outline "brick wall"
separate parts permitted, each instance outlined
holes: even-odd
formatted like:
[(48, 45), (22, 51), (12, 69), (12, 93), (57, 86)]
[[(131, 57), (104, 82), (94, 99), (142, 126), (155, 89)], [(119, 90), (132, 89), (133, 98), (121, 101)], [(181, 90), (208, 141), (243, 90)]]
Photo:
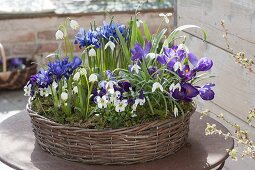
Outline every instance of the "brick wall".
[[(60, 16), (55, 15), (51, 16), (31, 18), (9, 19), (0, 20), (0, 42), (4, 45), (7, 57), (31, 57), (32, 53), (36, 50), (39, 45), (40, 47), (36, 54), (36, 57), (42, 56), (46, 56), (48, 54), (57, 50), (60, 46), (61, 41), (55, 41), (55, 33), (57, 29), (59, 24), (65, 20), (66, 16)], [(101, 25), (104, 20), (109, 20), (109, 16), (105, 16), (104, 14), (85, 14), (83, 15), (75, 16), (69, 15), (69, 17), (78, 21), (80, 25), (87, 29), (90, 28), (90, 21), (96, 21), (97, 25)], [(157, 15), (161, 12), (170, 12), (167, 10), (165, 11), (151, 11), (141, 12), (139, 19), (146, 21), (152, 32), (155, 32), (161, 22), (161, 18)], [(122, 23), (126, 23), (130, 18), (131, 13), (114, 13), (115, 21)], [(173, 17), (171, 17), (170, 22), (167, 26), (169, 31), (173, 29)], [(70, 35), (74, 35), (75, 31), (73, 33), (71, 29)], [(79, 50), (78, 48), (75, 50)]]

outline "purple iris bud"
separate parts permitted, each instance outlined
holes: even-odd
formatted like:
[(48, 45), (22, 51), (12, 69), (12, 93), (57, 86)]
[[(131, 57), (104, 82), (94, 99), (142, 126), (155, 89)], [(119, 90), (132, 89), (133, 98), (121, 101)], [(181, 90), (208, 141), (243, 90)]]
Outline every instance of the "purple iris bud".
[(206, 84), (200, 88), (199, 87), (199, 91), (200, 97), (204, 100), (213, 100), (214, 98), (215, 93), (214, 92), (211, 88), (211, 87), (215, 86), (215, 84), (209, 83), (207, 84)]
[(145, 45), (145, 49), (143, 49), (142, 45), (138, 43), (135, 44), (133, 49), (131, 49), (132, 56), (131, 60), (133, 61), (137, 60), (141, 60), (149, 53), (152, 46), (151, 42), (147, 42), (146, 47)]
[(179, 92), (179, 89), (175, 89), (173, 93), (172, 92), (172, 97), (178, 100), (182, 100), (187, 101), (187, 102), (192, 100), (192, 98), (196, 97), (199, 93), (199, 92), (196, 87), (192, 86), (190, 83), (186, 83), (181, 85), (181, 89)]
[(23, 64), (23, 59), (19, 58), (13, 58), (11, 59), (10, 60), (10, 65), (16, 67), (14, 66), (19, 66)]
[(188, 53), (188, 58), (190, 62), (193, 66), (197, 66), (196, 65), (198, 61), (197, 57), (192, 53), (190, 53), (192, 52)]
[(213, 65), (213, 63), (211, 59), (204, 57), (202, 58), (198, 61), (198, 62), (196, 66), (196, 70), (199, 71), (206, 71), (210, 70)]
[(150, 66), (148, 69), (148, 71), (150, 75), (154, 74), (157, 70), (157, 67), (153, 66)]

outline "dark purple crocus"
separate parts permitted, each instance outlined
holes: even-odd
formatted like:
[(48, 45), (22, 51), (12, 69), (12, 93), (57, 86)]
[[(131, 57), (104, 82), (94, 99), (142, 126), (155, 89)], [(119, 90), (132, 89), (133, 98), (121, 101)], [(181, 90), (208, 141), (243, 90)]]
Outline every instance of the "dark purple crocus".
[(212, 60), (206, 57), (201, 58), (199, 61), (198, 60), (196, 67), (194, 68), (198, 71), (206, 71), (210, 70), (213, 65), (213, 64)]
[(215, 86), (215, 84), (209, 83), (207, 84), (206, 84), (200, 88), (199, 87), (199, 91), (200, 97), (204, 100), (213, 100), (214, 98), (215, 93), (214, 92), (211, 88), (214, 86)]
[(131, 60), (133, 61), (137, 60), (141, 60), (149, 53), (152, 46), (151, 42), (147, 42), (144, 50), (142, 46), (142, 45), (138, 43), (135, 44), (133, 49), (131, 49), (132, 56)]
[(183, 65), (181, 70), (178, 70), (177, 72), (180, 77), (181, 77), (183, 82), (189, 81), (189, 80), (193, 79), (196, 75), (196, 70), (194, 69), (191, 70), (189, 66), (190, 65)]
[(181, 88), (180, 92), (179, 89), (175, 89), (172, 93), (172, 97), (176, 99), (177, 100), (183, 100), (188, 102), (192, 100), (192, 98), (196, 97), (199, 93), (199, 92), (196, 87), (192, 86), (190, 83), (186, 83), (181, 85)]
[(198, 61), (197, 57), (192, 53), (190, 53), (192, 52), (188, 53), (188, 59), (193, 66), (196, 66)]

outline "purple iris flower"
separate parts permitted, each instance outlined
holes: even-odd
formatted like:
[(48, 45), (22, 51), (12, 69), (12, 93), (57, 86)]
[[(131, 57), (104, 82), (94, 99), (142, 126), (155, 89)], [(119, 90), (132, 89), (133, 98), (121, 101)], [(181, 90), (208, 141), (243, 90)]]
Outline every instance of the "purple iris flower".
[(175, 89), (172, 93), (172, 97), (176, 99), (177, 100), (183, 100), (188, 102), (192, 100), (192, 98), (196, 97), (199, 93), (199, 92), (196, 87), (192, 86), (190, 83), (186, 83), (181, 85), (181, 88), (180, 92), (179, 89)]
[(148, 72), (151, 76), (153, 74), (158, 70), (157, 67), (153, 66), (151, 66), (148, 68)]
[(89, 29), (91, 30), (85, 31), (84, 28), (80, 28), (78, 33), (75, 35), (75, 39), (74, 44), (79, 44), (79, 46), (80, 48), (85, 47), (92, 45), (96, 47), (97, 48), (101, 47), (100, 46), (100, 40), (99, 33), (97, 31), (93, 30)]
[(127, 81), (120, 81), (122, 82), (118, 82), (118, 84), (120, 87), (121, 89), (122, 87), (122, 92), (124, 89), (125, 92), (129, 92), (130, 91), (131, 83)]
[(23, 64), (23, 59), (19, 58), (14, 58), (10, 59), (10, 65), (15, 67), (19, 66)]
[(128, 99), (128, 104), (131, 105), (133, 105), (135, 102), (135, 100), (131, 98)]
[(140, 99), (144, 99), (144, 90), (140, 90), (138, 98)]
[(49, 72), (42, 69), (36, 74), (37, 75), (31, 76), (30, 81), (32, 83), (36, 83), (37, 86), (41, 88), (45, 88), (53, 82), (52, 78), (49, 74)]
[(131, 49), (132, 56), (131, 60), (133, 61), (137, 60), (141, 60), (149, 53), (152, 46), (151, 42), (147, 42), (144, 50), (142, 46), (142, 45), (138, 43), (135, 44), (133, 49)]
[(206, 57), (204, 57), (200, 59), (197, 63), (196, 67), (195, 67), (197, 71), (206, 71), (210, 70), (213, 65), (213, 64), (212, 60)]
[(204, 100), (210, 100), (214, 99), (215, 92), (214, 94), (214, 91), (210, 88), (216, 85), (215, 84), (209, 83), (207, 84), (206, 84), (200, 88), (199, 87), (199, 91), (200, 97)]
[(113, 80), (115, 80), (115, 77), (111, 70), (106, 70), (105, 72), (108, 79)]

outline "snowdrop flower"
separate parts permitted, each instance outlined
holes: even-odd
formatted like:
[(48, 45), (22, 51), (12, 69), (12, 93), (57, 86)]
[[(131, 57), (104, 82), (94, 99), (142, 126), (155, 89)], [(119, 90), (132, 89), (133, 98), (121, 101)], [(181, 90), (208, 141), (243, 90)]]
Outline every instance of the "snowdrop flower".
[(31, 94), (31, 92), (32, 84), (26, 84), (28, 85), (24, 86), (24, 93), (25, 91), (24, 95), (26, 96), (30, 96)]
[(164, 14), (165, 13), (160, 13), (159, 16), (164, 18), (165, 23), (167, 23), (168, 25), (169, 21), (168, 17), (172, 16), (172, 13), (168, 13)]
[(95, 98), (98, 108), (102, 109), (100, 108), (106, 108), (107, 106), (108, 100), (106, 95), (105, 95), (101, 97), (100, 96), (96, 96)]
[(78, 87), (76, 86), (73, 87), (73, 92), (74, 94), (78, 94)]
[(116, 91), (111, 95), (110, 100), (110, 102), (114, 103), (117, 102), (121, 95), (120, 91)]
[(68, 99), (68, 94), (66, 92), (62, 92), (61, 94), (61, 98), (64, 102), (65, 101)]
[(109, 46), (112, 51), (113, 51), (115, 47), (115, 45), (112, 41), (108, 41), (108, 43), (106, 44), (104, 49), (106, 50)]
[(175, 105), (174, 110), (174, 116), (177, 117), (178, 115), (178, 109)]
[(44, 97), (48, 97), (49, 95), (50, 93), (51, 95), (51, 91), (50, 87), (46, 87), (48, 88), (40, 88), (38, 89), (40, 96)]
[(91, 74), (89, 77), (89, 82), (93, 82), (98, 81), (97, 75), (95, 74)]
[(138, 105), (138, 103), (136, 102), (131, 106), (132, 108), (132, 112), (131, 110), (132, 113), (135, 112)]
[(146, 56), (147, 59), (149, 57), (151, 60), (157, 58), (158, 54), (152, 53), (148, 53)]
[(91, 57), (96, 56), (96, 52), (92, 47), (89, 51), (89, 56)]
[(73, 20), (71, 20), (70, 23), (70, 27), (74, 30), (78, 29), (79, 27), (79, 25), (77, 21)]
[(60, 40), (64, 38), (64, 33), (60, 30), (58, 30), (55, 35), (56, 39), (56, 40)]
[(75, 81), (78, 81), (80, 78), (80, 72), (76, 72), (73, 77), (74, 82)]
[(173, 67), (174, 69), (174, 71), (177, 71), (180, 67), (181, 69), (181, 63), (180, 62), (176, 62)]
[(52, 86), (55, 90), (58, 86), (58, 85), (55, 80), (52, 84)]
[(144, 23), (142, 22), (144, 21), (137, 19), (136, 23), (137, 27), (141, 27), (139, 26)]
[(133, 113), (131, 116), (132, 118), (137, 117), (137, 114)]
[(80, 75), (87, 75), (87, 72), (85, 68), (81, 68), (80, 71), (79, 69)]
[(118, 101), (114, 103), (115, 107), (115, 111), (118, 112), (123, 112), (128, 104), (127, 100), (121, 100), (123, 101)]
[(159, 82), (155, 82), (152, 87), (152, 92), (156, 92), (154, 91), (159, 88), (162, 93), (163, 91), (163, 87)]
[(136, 64), (138, 63), (134, 64), (131, 68), (131, 72), (135, 71), (136, 74), (138, 74), (140, 69), (142, 68), (138, 65)]
[(175, 84), (173, 83), (172, 83), (169, 88), (169, 91), (175, 91), (175, 89), (179, 89), (180, 92), (181, 88), (180, 83)]

